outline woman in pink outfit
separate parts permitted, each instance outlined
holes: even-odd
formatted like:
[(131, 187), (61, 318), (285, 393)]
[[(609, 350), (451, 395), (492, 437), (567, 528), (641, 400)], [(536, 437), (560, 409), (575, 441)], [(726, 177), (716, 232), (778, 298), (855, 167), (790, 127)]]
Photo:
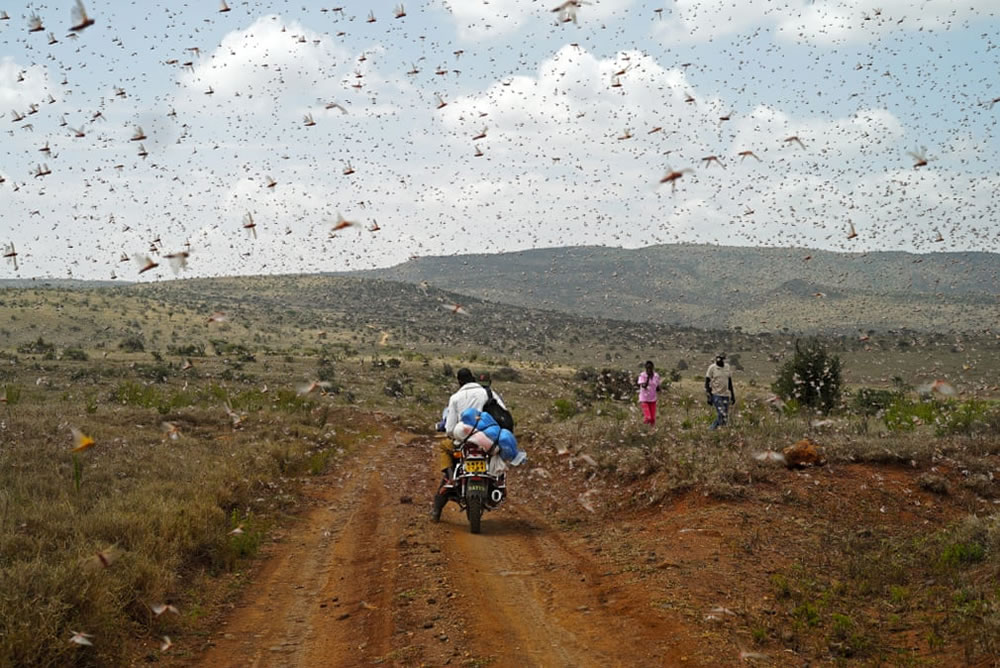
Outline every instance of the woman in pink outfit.
[(654, 365), (652, 361), (645, 362), (645, 370), (639, 375), (638, 379), (639, 393), (638, 400), (643, 413), (644, 423), (654, 425), (656, 418), (657, 396), (660, 390), (661, 382), (659, 374), (654, 371)]

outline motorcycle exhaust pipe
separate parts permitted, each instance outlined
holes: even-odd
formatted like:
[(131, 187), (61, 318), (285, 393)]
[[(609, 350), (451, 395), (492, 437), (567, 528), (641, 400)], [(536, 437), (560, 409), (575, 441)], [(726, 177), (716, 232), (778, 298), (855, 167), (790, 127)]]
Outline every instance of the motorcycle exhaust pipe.
[(496, 504), (501, 502), (504, 496), (502, 490), (494, 489), (491, 493), (491, 500)]

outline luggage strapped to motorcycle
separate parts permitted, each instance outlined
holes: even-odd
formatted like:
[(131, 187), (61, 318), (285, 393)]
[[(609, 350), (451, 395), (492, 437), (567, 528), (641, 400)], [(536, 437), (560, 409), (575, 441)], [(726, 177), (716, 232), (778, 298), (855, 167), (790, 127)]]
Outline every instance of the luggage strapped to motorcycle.
[[(465, 444), (471, 436), (478, 432), (486, 433), (484, 430), (480, 430), (474, 425), (469, 425), (473, 428), (468, 435), (461, 440), (458, 445), (460, 449)], [(499, 438), (495, 441), (491, 439), (491, 447), (485, 453), (488, 457), (492, 457), (494, 452), (499, 446)], [(477, 417), (477, 426), (480, 420)]]

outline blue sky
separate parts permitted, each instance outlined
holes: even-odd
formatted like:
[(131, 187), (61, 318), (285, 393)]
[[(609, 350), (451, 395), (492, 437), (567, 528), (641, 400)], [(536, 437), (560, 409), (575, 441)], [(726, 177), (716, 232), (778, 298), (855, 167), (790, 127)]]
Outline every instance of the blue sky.
[[(998, 18), (984, 3), (945, 0), (679, 1), (595, 0), (576, 9), (576, 20), (557, 24), (556, 2), (521, 0), (403, 2), (406, 17), (393, 18), (395, 3), (231, 2), (226, 13), (213, 4), (86, 2), (95, 24), (71, 38), (71, 4), (6, 5), (0, 27), (0, 211), (0, 245), (13, 244), (19, 265), (0, 264), (0, 276), (156, 280), (179, 276), (332, 271), (390, 265), (414, 256), (588, 244), (632, 247), (677, 242), (806, 247), (857, 252), (876, 250), (997, 250), (998, 134)], [(165, 255), (189, 249), (188, 268), (171, 271)], [(140, 275), (136, 254), (161, 265)], [(32, 12), (41, 18), (45, 30), (28, 32)], [(659, 183), (668, 171), (683, 171), (673, 183)], [(339, 216), (357, 224), (334, 231)], [(920, 167), (910, 152), (928, 157)], [(243, 227), (249, 212), (257, 227)], [(146, 138), (132, 141), (138, 125)]]

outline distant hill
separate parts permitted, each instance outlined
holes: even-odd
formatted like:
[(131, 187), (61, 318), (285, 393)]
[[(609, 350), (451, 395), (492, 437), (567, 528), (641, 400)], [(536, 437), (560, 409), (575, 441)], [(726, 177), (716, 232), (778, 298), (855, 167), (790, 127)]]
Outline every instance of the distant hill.
[[(186, 279), (105, 287), (38, 286), (27, 280), (18, 288), (0, 288), (0, 362), (18, 359), (44, 367), (46, 354), (58, 356), (70, 348), (81, 348), (95, 359), (114, 358), (129, 351), (179, 364), (184, 357), (219, 354), (236, 372), (249, 352), (270, 364), (289, 362), (288, 356), (313, 356), (340, 359), (370, 357), (458, 361), (486, 368), (520, 364), (580, 368), (586, 366), (636, 368), (646, 358), (682, 371), (691, 363), (697, 365), (724, 349), (735, 359), (739, 352), (754, 382), (770, 382), (774, 364), (791, 352), (797, 337), (787, 333), (698, 329), (665, 323), (652, 318), (644, 322), (592, 317), (488, 301), (420, 284), (350, 276), (290, 275)], [(963, 382), (995, 383), (995, 363), (1000, 342), (994, 335), (964, 336), (881, 332), (860, 338), (855, 332), (827, 339), (837, 353), (866, 356), (863, 365), (852, 366), (853, 382), (883, 382), (903, 364), (913, 377), (940, 376), (941, 368), (961, 368)], [(795, 298), (812, 305), (815, 284), (793, 279), (778, 286), (773, 308), (788, 308)], [(996, 307), (980, 308), (985, 317), (980, 330), (996, 321), (985, 319)], [(0, 384), (10, 374), (0, 367)], [(56, 346), (47, 354), (41, 346)], [(909, 350), (908, 362), (900, 361)]]
[[(225, 311), (232, 323), (244, 326), (271, 344), (338, 342), (364, 347), (371, 345), (451, 352), (491, 352), (514, 359), (556, 357), (573, 358), (572, 346), (580, 345), (610, 351), (629, 346), (644, 347), (654, 344), (716, 346), (720, 338), (713, 332), (693, 332), (663, 323), (640, 331), (628, 322), (574, 315), (554, 310), (518, 307), (407, 283), (371, 278), (313, 275), (196, 279), (121, 287), (121, 294), (167, 303), (198, 312)], [(733, 343), (745, 337), (729, 337), (722, 339)], [(317, 337), (320, 332), (326, 333), (320, 341)], [(454, 312), (459, 302), (462, 312)]]
[(121, 284), (115, 281), (101, 280), (82, 280), (67, 278), (32, 278), (28, 279), (0, 279), (0, 289), (7, 288), (59, 288), (73, 290), (115, 286)]
[(124, 339), (141, 340), (146, 351), (172, 352), (192, 346), (219, 351), (238, 344), (259, 351), (303, 353), (342, 349), (389, 355), (425, 353), (474, 358), (489, 355), (495, 360), (541, 360), (564, 363), (610, 361), (630, 355), (646, 355), (650, 349), (745, 349), (759, 344), (759, 339), (733, 332), (722, 333), (696, 331), (661, 323), (637, 329), (631, 322), (579, 316), (563, 312), (493, 303), (434, 288), (373, 278), (315, 275), (287, 275), (184, 279), (140, 284), (122, 282), (112, 286), (54, 285), (26, 280), (0, 290), (0, 351), (13, 352), (40, 338), (61, 348), (73, 346), (110, 351), (119, 350)]
[(748, 332), (788, 330), (801, 332), (848, 333), (858, 330), (910, 329), (920, 331), (980, 330), (1000, 321), (1000, 255), (982, 252), (914, 254), (902, 252), (840, 253), (803, 249), (727, 247), (703, 245), (661, 245), (632, 250), (603, 247), (574, 247), (531, 250), (501, 254), (421, 257), (390, 268), (352, 274), (420, 284), (424, 281), (444, 290), (515, 305), (556, 310), (593, 317), (674, 324), (711, 329), (741, 328)]

